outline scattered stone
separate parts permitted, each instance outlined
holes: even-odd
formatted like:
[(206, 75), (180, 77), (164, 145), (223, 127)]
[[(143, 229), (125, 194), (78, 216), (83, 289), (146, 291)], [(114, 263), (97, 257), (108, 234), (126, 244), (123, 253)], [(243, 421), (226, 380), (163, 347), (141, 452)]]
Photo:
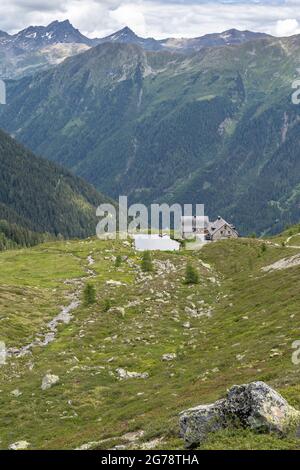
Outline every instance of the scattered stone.
[(210, 264), (206, 263), (201, 260), (199, 260), (203, 267), (204, 267), (209, 270), (213, 269), (212, 268)]
[(129, 442), (134, 442), (143, 437), (144, 433), (143, 429), (138, 431), (133, 432), (129, 432), (123, 435), (122, 438), (123, 439)]
[(185, 322), (183, 325), (184, 328), (189, 329), (191, 328), (191, 326), (190, 322)]
[(162, 444), (163, 440), (163, 438), (157, 438), (150, 441), (143, 443), (141, 447), (142, 450), (148, 450), (155, 449), (158, 445)]
[(118, 376), (119, 380), (125, 380), (133, 378), (138, 379), (147, 379), (149, 376), (149, 374), (145, 372), (146, 373), (141, 373), (126, 371), (128, 370), (121, 368), (115, 369)]
[(58, 383), (59, 381), (59, 377), (55, 375), (50, 374), (46, 374), (43, 379), (42, 384), (41, 386), (42, 390), (46, 390), (50, 388), (54, 385)]
[(90, 254), (87, 258), (88, 264), (89, 266), (94, 265), (95, 261), (91, 255)]
[(12, 391), (11, 394), (12, 395), (16, 397), (18, 397), (22, 395), (22, 392), (18, 389), (16, 389)]
[(275, 348), (271, 350), (270, 354), (270, 358), (282, 356), (282, 352)]
[(19, 441), (14, 443), (10, 445), (9, 444), (9, 449), (12, 450), (26, 450), (30, 445), (30, 443), (24, 440), (25, 441)]
[(82, 450), (82, 451), (86, 450), (90, 450), (97, 446), (98, 442), (94, 441), (90, 442), (89, 442), (82, 445), (76, 448), (75, 450)]
[[(125, 305), (125, 308), (128, 308), (140, 305), (142, 302), (139, 300), (134, 300), (129, 302), (127, 302), (129, 303)], [(145, 300), (147, 300), (146, 298)], [(148, 300), (150, 300), (149, 298)]]
[(180, 432), (185, 441), (187, 447), (192, 447), (202, 443), (205, 439), (208, 433), (217, 431), (224, 428), (236, 425), (248, 428), (255, 431), (267, 433), (276, 432), (281, 435), (285, 435), (293, 426), (300, 422), (300, 412), (290, 406), (284, 398), (269, 386), (263, 382), (251, 382), (253, 383), (237, 386), (233, 386), (227, 393), (226, 398), (219, 400), (213, 404), (203, 405), (183, 411), (180, 415)]
[(106, 280), (106, 285), (108, 285), (114, 287), (119, 287), (123, 285), (127, 285), (119, 281), (112, 280), (108, 280), (107, 282)]
[(103, 439), (105, 440), (96, 441), (92, 441), (84, 444), (74, 449), (80, 451), (89, 450), (93, 450), (100, 446), (102, 444), (109, 441), (109, 439)]
[(167, 353), (163, 355), (162, 358), (163, 361), (171, 361), (177, 358), (177, 355), (174, 353)]
[(205, 317), (210, 318), (212, 315), (212, 311), (211, 307), (206, 308), (208, 309), (202, 308), (197, 309), (195, 308), (191, 308), (187, 306), (185, 308), (185, 313), (191, 317), (194, 318), (198, 318)]
[(246, 354), (238, 354), (237, 353), (236, 358), (238, 361), (242, 361), (244, 359), (245, 355)]
[(197, 316), (197, 312), (198, 313), (196, 309), (193, 309), (187, 306), (186, 308), (185, 306), (185, 313), (189, 315), (194, 317)]
[(113, 314), (118, 314), (122, 316), (123, 318), (125, 315), (125, 309), (122, 307), (111, 307), (108, 311), (108, 313)]
[(169, 260), (162, 261), (160, 260), (154, 260), (153, 263), (154, 266), (156, 271), (157, 271), (157, 275), (159, 275), (168, 274), (176, 271), (176, 268), (174, 264)]

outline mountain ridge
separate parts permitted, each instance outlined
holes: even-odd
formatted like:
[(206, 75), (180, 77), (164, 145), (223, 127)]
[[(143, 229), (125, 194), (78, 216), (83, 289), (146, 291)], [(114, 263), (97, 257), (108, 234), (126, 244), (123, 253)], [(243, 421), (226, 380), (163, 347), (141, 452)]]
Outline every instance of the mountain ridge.
[(272, 37), (271, 35), (264, 33), (245, 30), (239, 30), (234, 28), (217, 33), (211, 33), (196, 37), (176, 38), (170, 37), (163, 39), (156, 39), (152, 37), (145, 38), (137, 35), (130, 27), (126, 26), (106, 36), (99, 38), (90, 38), (84, 35), (77, 29), (67, 19), (62, 21), (56, 20), (45, 26), (30, 26), (12, 35), (4, 31), (0, 31), (0, 39), (2, 35), (21, 48), (25, 38), (36, 47), (40, 47), (40, 42), (43, 38), (47, 43), (62, 42), (83, 42), (89, 45), (97, 45), (103, 42), (118, 41), (127, 43), (131, 41), (141, 45), (146, 44), (146, 49), (150, 49), (151, 42), (155, 50), (161, 49), (168, 46), (168, 41), (183, 41), (187, 42), (192, 41), (194, 42), (199, 41), (199, 46), (206, 45), (220, 45), (223, 43), (229, 45), (233, 42), (239, 44), (251, 39), (267, 37)]
[(88, 38), (72, 25), (69, 20), (61, 21), (56, 20), (46, 26), (30, 26), (15, 34), (11, 35), (5, 32), (0, 32), (0, 78), (19, 78), (51, 67), (60, 63), (68, 57), (75, 55), (87, 49), (107, 42), (137, 45), (147, 51), (164, 51), (177, 52), (190, 55), (207, 47), (217, 47), (233, 44), (240, 44), (264, 37), (272, 37), (261, 33), (257, 33), (249, 31), (229, 30), (222, 33), (215, 33), (194, 38), (184, 38), (180, 39), (170, 38), (165, 39), (145, 38), (139, 36), (127, 26), (103, 38)]

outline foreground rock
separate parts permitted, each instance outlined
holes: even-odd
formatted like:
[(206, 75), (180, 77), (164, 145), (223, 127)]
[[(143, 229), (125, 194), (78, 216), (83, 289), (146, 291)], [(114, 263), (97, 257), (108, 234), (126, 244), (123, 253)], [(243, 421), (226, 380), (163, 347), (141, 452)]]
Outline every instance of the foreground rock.
[(9, 446), (9, 450), (26, 450), (30, 445), (30, 443), (24, 440), (25, 441), (19, 441), (14, 443)]
[(41, 386), (42, 390), (46, 390), (50, 388), (54, 385), (58, 383), (59, 381), (59, 377), (55, 375), (50, 374), (46, 374), (43, 379), (42, 384)]
[(210, 432), (215, 432), (230, 426), (242, 426), (256, 431), (265, 433), (276, 432), (281, 435), (285, 434), (294, 426), (300, 422), (300, 412), (290, 406), (284, 398), (269, 386), (263, 382), (251, 382), (253, 383), (237, 386), (233, 386), (228, 392), (226, 398), (220, 400), (211, 405), (203, 405), (189, 409), (181, 413), (180, 418), (180, 432), (185, 441), (187, 447), (192, 447), (201, 444)]

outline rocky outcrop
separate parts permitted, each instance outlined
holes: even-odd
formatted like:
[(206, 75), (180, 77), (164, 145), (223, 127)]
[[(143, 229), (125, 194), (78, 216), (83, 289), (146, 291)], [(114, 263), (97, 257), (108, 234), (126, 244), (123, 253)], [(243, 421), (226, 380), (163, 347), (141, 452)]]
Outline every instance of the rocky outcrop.
[(185, 441), (187, 447), (192, 447), (201, 444), (205, 439), (208, 433), (217, 431), (230, 426), (237, 426), (246, 427), (259, 432), (276, 432), (281, 435), (285, 434), (294, 426), (300, 422), (300, 412), (290, 406), (284, 398), (269, 386), (263, 382), (255, 382), (238, 386), (236, 385), (229, 390), (225, 398), (214, 403), (215, 404), (203, 405), (189, 409), (181, 413), (180, 418), (180, 432)]

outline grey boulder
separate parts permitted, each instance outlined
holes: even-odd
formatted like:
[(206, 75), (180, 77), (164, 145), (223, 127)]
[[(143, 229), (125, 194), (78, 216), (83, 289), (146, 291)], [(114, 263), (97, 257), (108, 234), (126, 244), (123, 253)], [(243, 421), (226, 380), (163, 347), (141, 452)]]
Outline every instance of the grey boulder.
[(288, 403), (282, 396), (269, 386), (263, 382), (253, 382), (251, 383), (232, 387), (227, 393), (225, 398), (209, 405), (203, 405), (183, 411), (180, 415), (180, 433), (184, 440), (187, 447), (192, 447), (201, 444), (205, 439), (208, 433), (217, 431), (230, 426), (239, 426), (251, 429), (258, 432), (276, 432), (281, 435), (285, 434), (294, 426), (300, 423), (300, 412), (288, 404)]
[(204, 441), (208, 433), (215, 432), (224, 428), (225, 427), (226, 419), (224, 412), (225, 406), (225, 400), (220, 400), (212, 404), (202, 405), (183, 411), (180, 415), (180, 434), (183, 438), (187, 447), (192, 447), (196, 446)]
[(44, 390), (50, 389), (51, 387), (59, 382), (59, 377), (55, 375), (51, 374), (46, 374), (43, 379), (42, 382), (41, 389)]

